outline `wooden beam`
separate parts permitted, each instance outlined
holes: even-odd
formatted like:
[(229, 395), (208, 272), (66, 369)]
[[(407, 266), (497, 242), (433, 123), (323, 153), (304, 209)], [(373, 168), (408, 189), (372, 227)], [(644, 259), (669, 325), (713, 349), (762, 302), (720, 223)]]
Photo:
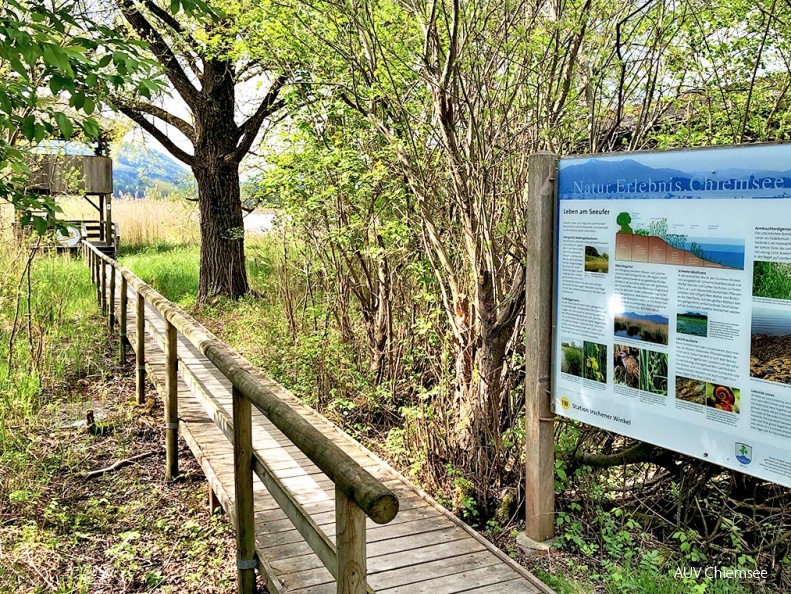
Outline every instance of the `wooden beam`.
[(94, 253), (93, 261), (93, 265), (96, 290), (97, 298), (97, 305), (102, 308), (101, 280), (100, 282), (100, 261), (98, 253)]
[(550, 385), (552, 337), (553, 265), (555, 207), (554, 192), (558, 159), (556, 155), (543, 153), (529, 155), (527, 218), (530, 232), (526, 233), (527, 247), (525, 392), (526, 400), (525, 410), (526, 424), (525, 445), (526, 451), (526, 536), (535, 541), (544, 541), (554, 536), (554, 423), (551, 408), (551, 394)]
[(259, 477), (269, 493), (277, 504), (324, 565), (328, 569), (332, 576), (337, 578), (337, 558), (336, 549), (332, 542), (290, 491), (276, 475), (259, 452), (254, 452), (253, 469)]
[(104, 226), (105, 218), (105, 195), (100, 193), (99, 198), (99, 207), (100, 227), (99, 231), (100, 235), (99, 237), (100, 241), (107, 243), (105, 235), (105, 224)]

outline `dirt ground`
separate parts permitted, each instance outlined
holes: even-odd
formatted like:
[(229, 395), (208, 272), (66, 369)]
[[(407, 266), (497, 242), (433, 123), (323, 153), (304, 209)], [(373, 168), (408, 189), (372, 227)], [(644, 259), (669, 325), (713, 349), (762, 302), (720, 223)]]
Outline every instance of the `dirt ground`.
[[(235, 592), (235, 534), (225, 513), (209, 514), (207, 482), (185, 443), (180, 442), (180, 478), (172, 483), (164, 482), (163, 411), (152, 387), (146, 405), (136, 405), (132, 365), (116, 366), (108, 356), (109, 375), (78, 379), (45, 395), (49, 400), (34, 427), (17, 427), (26, 436), (28, 461), (22, 471), (0, 464), (0, 568), (0, 593), (39, 592), (164, 592), (219, 594)], [(88, 480), (83, 474), (144, 453), (151, 455), (125, 467)], [(90, 407), (94, 412), (99, 429), (94, 436), (87, 431), (85, 413)]]

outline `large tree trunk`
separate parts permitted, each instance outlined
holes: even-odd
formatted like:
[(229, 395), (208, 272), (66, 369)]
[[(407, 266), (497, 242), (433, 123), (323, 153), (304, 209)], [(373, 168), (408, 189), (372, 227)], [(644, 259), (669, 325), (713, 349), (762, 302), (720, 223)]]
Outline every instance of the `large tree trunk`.
[(210, 161), (196, 160), (200, 164), (193, 167), (193, 171), (198, 184), (201, 238), (199, 291), (198, 302), (202, 303), (215, 297), (221, 295), (236, 299), (248, 292), (249, 288), (245, 264), (243, 215), (241, 206), (238, 164), (225, 162), (221, 160)]

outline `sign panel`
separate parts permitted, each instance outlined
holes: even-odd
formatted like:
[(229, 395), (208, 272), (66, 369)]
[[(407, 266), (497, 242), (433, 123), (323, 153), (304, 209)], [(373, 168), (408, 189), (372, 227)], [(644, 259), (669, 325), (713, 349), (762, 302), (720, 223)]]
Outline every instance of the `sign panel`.
[(556, 413), (791, 487), (791, 144), (684, 151), (622, 154), (561, 159), (558, 173), (557, 254), (553, 382)]

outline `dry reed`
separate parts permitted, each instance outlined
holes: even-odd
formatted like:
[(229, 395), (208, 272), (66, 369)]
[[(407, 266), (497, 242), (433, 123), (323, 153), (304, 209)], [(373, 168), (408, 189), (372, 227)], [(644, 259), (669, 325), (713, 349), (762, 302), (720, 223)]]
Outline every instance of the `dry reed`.
[[(162, 244), (181, 245), (198, 243), (200, 238), (198, 209), (196, 204), (182, 199), (153, 198), (135, 199), (114, 199), (112, 203), (113, 220), (118, 222), (122, 248), (130, 250), (140, 249), (147, 246)], [(58, 203), (64, 211), (64, 219), (98, 219), (98, 213), (85, 199), (73, 197), (59, 198)]]

